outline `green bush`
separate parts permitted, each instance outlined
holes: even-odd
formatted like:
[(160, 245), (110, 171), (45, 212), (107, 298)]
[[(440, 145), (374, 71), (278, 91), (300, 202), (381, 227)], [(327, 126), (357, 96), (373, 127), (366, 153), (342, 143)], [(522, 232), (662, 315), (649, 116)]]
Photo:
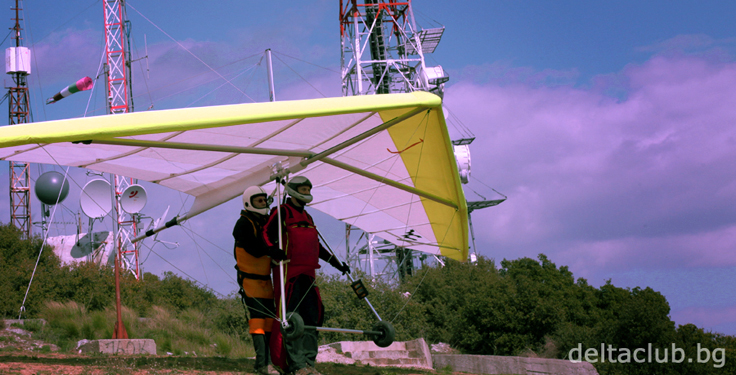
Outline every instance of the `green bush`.
[[(346, 280), (338, 275), (327, 276), (319, 275), (317, 282), (325, 309), (325, 319), (324, 326), (328, 327), (364, 330), (369, 330), (379, 321), (366, 302), (358, 298)], [(391, 322), (396, 331), (396, 341), (412, 339), (421, 336), (424, 330), (424, 318), (421, 312), (421, 306), (411, 301), (403, 294), (401, 289), (379, 281), (373, 282), (364, 281), (365, 286), (369, 293), (367, 298), (383, 320)], [(342, 333), (323, 333), (319, 336), (322, 344), (338, 341), (352, 341), (365, 339), (364, 337)], [(363, 277), (365, 275), (356, 274), (355, 278)]]
[[(398, 285), (372, 281), (360, 274), (369, 293), (368, 298), (382, 318), (395, 326), (397, 341), (423, 337), (430, 343), (445, 342), (467, 354), (532, 355), (554, 358), (566, 358), (570, 350), (580, 345), (586, 348), (599, 348), (601, 343), (631, 350), (650, 344), (657, 348), (665, 348), (674, 343), (693, 359), (697, 345), (712, 350), (723, 347), (726, 361), (723, 368), (700, 364), (645, 364), (597, 363), (598, 372), (610, 374), (639, 374), (670, 373), (691, 374), (736, 373), (736, 337), (703, 331), (692, 325), (676, 326), (669, 317), (670, 307), (664, 296), (650, 288), (619, 288), (608, 282), (599, 288), (592, 287), (583, 279), (575, 279), (566, 266), (558, 267), (541, 253), (536, 259), (524, 258), (496, 262), (482, 257), (475, 264), (447, 261), (445, 266), (426, 267), (407, 277)], [(236, 357), (253, 356), (246, 315), (238, 295), (220, 298), (190, 281), (168, 272), (158, 276), (146, 273), (140, 282), (127, 273), (121, 277), (121, 298), (123, 305), (134, 307), (122, 309), (123, 321), (129, 336), (155, 339), (160, 352)], [(87, 263), (63, 267), (49, 249), (44, 249), (25, 304), (24, 318), (45, 318), (48, 323), (45, 327), (28, 320), (23, 328), (33, 331), (35, 336), (58, 345), (64, 350), (73, 349), (77, 340), (110, 338), (116, 319), (114, 304), (114, 274), (112, 269)], [(41, 245), (40, 239), (21, 240), (17, 228), (0, 224), (0, 311), (3, 317), (16, 319)], [(372, 328), (377, 319), (365, 302), (357, 298), (344, 277), (319, 275), (317, 281), (325, 307), (325, 326), (365, 330)], [(320, 343), (365, 339), (356, 335), (336, 333), (320, 333)]]

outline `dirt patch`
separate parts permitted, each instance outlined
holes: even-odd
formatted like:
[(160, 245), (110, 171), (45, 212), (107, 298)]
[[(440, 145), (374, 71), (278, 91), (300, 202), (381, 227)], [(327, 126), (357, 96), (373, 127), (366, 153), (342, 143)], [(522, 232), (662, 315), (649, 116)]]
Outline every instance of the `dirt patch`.
[(142, 375), (165, 374), (200, 375), (223, 375), (248, 374), (245, 372), (228, 372), (206, 371), (167, 369), (146, 370), (142, 369), (111, 368), (107, 366), (101, 367), (78, 366), (64, 365), (53, 365), (22, 363), (0, 363), (0, 374), (37, 375), (47, 374), (80, 375), (96, 375), (119, 374)]
[(20, 351), (39, 352), (43, 351), (48, 352), (56, 352), (59, 350), (58, 346), (52, 344), (48, 344), (42, 341), (33, 339), (31, 332), (18, 327), (10, 326), (5, 326), (4, 329), (0, 330), (0, 352), (9, 351)]

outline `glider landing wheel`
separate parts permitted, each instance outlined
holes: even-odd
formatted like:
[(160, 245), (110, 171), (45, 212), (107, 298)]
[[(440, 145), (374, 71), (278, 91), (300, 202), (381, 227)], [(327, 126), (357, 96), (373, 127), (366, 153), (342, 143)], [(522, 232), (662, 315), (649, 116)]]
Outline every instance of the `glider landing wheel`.
[(288, 318), (287, 321), (289, 325), (287, 327), (281, 326), (281, 330), (283, 337), (290, 341), (293, 341), (301, 337), (304, 333), (304, 323), (302, 318), (296, 311), (291, 313), (287, 313)]
[(372, 330), (381, 332), (381, 335), (374, 335), (373, 342), (378, 346), (384, 348), (390, 346), (394, 342), (395, 336), (395, 330), (393, 326), (389, 322), (383, 321), (379, 321), (374, 325)]

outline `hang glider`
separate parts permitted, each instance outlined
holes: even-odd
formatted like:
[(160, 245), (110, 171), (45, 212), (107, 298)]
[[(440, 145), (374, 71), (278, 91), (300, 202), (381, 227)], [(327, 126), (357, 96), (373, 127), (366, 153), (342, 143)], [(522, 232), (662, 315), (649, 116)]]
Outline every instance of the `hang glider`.
[(312, 180), (314, 201), (308, 206), (400, 246), (465, 261), (468, 249), (467, 208), (439, 97), (425, 92), (230, 105), (143, 112), (13, 125), (0, 128), (0, 159), (78, 167), (149, 181), (194, 196), (196, 201), (186, 214), (175, 219), (181, 222), (238, 196), (250, 185), (273, 185), (275, 176), (303, 175)]

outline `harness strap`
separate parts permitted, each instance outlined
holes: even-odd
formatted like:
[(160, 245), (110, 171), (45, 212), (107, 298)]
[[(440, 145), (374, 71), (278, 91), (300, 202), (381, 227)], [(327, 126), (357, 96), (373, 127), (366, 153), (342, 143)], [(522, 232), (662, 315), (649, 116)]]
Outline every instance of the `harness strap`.
[(269, 275), (263, 275), (244, 272), (237, 268), (236, 264), (235, 268), (237, 272), (238, 284), (242, 286), (242, 280), (244, 279), (265, 280), (270, 281), (271, 279), (270, 273)]
[(316, 228), (315, 226), (310, 223), (304, 222), (298, 222), (300, 223), (295, 223), (290, 225), (289, 227), (292, 228)]
[(258, 235), (259, 229), (262, 229), (261, 225), (260, 225), (249, 218), (248, 216), (241, 213), (240, 216), (245, 218), (249, 221), (250, 221), (253, 227), (254, 233), (254, 237), (256, 237), (257, 239)]

